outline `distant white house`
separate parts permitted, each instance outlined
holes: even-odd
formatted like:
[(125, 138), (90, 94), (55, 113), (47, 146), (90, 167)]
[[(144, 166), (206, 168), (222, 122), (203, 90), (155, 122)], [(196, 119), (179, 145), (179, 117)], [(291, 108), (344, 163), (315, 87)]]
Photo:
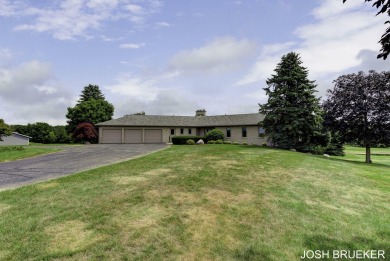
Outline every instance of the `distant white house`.
[(18, 132), (11, 132), (13, 133), (9, 136), (2, 136), (2, 141), (0, 141), (0, 146), (4, 146), (21, 145), (29, 145), (29, 140), (31, 137), (17, 133)]

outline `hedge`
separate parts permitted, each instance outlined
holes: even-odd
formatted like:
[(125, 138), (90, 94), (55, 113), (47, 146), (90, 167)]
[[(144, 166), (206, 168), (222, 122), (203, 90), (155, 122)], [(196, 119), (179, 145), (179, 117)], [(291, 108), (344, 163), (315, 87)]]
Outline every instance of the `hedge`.
[(187, 144), (187, 140), (191, 140), (190, 139), (195, 141), (195, 143), (201, 139), (205, 140), (203, 136), (173, 136), (172, 138), (171, 136), (172, 143), (176, 145), (183, 145)]
[(25, 148), (21, 146), (0, 146), (0, 152), (9, 151), (18, 151), (25, 150)]

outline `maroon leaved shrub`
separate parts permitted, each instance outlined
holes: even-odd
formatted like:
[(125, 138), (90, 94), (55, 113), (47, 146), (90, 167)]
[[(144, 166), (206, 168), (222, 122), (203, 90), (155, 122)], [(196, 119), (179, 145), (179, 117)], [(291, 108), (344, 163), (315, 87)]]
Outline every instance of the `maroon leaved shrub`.
[(98, 139), (98, 133), (94, 125), (90, 123), (83, 122), (83, 123), (78, 124), (73, 134), (73, 138), (77, 141), (85, 142), (96, 143)]

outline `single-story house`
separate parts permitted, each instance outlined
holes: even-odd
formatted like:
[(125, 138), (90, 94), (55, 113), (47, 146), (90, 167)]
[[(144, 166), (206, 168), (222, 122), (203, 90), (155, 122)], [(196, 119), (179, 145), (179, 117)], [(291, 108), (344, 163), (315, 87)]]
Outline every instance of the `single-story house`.
[(8, 136), (3, 136), (1, 137), (2, 141), (0, 141), (0, 146), (4, 146), (21, 145), (29, 145), (29, 140), (31, 137), (17, 133), (18, 132), (12, 132), (12, 134)]
[(126, 115), (120, 118), (96, 124), (99, 129), (99, 143), (127, 144), (136, 143), (170, 143), (173, 136), (203, 136), (209, 131), (213, 129), (220, 129), (224, 134), (225, 140), (235, 142), (261, 145), (266, 142), (264, 135), (264, 130), (259, 123), (265, 118), (260, 113), (228, 115), (206, 116), (206, 110), (197, 110), (195, 116), (173, 116), (151, 115)]

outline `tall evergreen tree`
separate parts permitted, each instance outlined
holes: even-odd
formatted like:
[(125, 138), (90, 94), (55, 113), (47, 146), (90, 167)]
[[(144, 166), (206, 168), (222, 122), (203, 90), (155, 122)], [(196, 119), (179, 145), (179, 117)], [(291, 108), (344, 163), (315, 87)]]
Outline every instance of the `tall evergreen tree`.
[(79, 103), (93, 99), (98, 100), (105, 100), (105, 98), (100, 89), (98, 85), (94, 85), (88, 84), (90, 85), (85, 86), (80, 96)]
[(291, 149), (293, 148), (302, 151), (309, 151), (312, 146), (318, 145), (327, 146), (326, 135), (322, 134), (322, 111), (319, 103), (319, 99), (314, 96), (316, 86), (314, 82), (308, 79), (308, 70), (302, 66), (302, 62), (298, 53), (290, 52), (282, 57), (281, 61), (277, 66), (273, 75), (266, 81), (268, 88), (263, 88), (268, 96), (268, 100), (266, 104), (260, 106), (260, 113), (266, 114), (262, 123), (269, 140), (274, 146)]

